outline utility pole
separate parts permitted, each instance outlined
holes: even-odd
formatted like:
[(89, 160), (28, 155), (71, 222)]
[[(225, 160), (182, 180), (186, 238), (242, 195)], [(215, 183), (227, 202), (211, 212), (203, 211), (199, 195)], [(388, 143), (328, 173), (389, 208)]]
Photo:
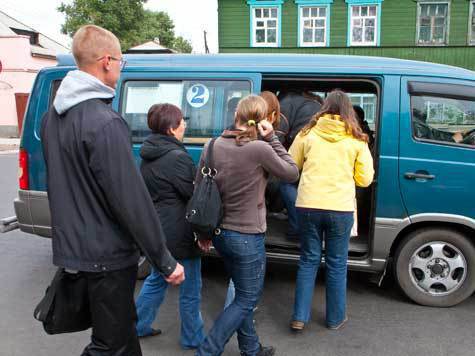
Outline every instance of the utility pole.
[(204, 29), (203, 33), (204, 31), (204, 39), (205, 53), (208, 54), (210, 53), (209, 48), (207, 42), (207, 33)]

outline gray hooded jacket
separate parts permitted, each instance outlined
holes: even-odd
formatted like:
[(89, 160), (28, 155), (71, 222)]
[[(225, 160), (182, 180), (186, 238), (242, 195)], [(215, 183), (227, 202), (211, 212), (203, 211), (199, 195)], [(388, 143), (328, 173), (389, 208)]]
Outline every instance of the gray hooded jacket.
[(115, 95), (115, 90), (101, 82), (99, 79), (83, 71), (77, 70), (69, 72), (62, 82), (57, 92), (53, 105), (57, 112), (57, 113), (61, 115), (74, 106), (89, 99), (112, 99)]
[(168, 276), (175, 270), (176, 262), (167, 249), (163, 231), (149, 194), (137, 167), (131, 150), (128, 127), (122, 117), (109, 106), (115, 91), (87, 73), (80, 71), (73, 71), (66, 76), (58, 90), (53, 106), (43, 118), (41, 134), (44, 156), (47, 168), (47, 182), (53, 232), (53, 263), (58, 266), (74, 270), (93, 272), (119, 270), (137, 263), (140, 247), (154, 267)]

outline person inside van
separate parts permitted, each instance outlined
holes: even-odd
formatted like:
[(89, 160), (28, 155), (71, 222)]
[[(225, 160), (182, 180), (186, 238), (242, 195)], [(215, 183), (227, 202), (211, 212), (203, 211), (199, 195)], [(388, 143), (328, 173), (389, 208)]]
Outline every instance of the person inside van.
[[(267, 107), (265, 100), (258, 96), (250, 95), (240, 100), (236, 113), (234, 130), (226, 130), (215, 142), (213, 154), (215, 167), (217, 171), (215, 178), (221, 196), (224, 213), (220, 227), (221, 233), (213, 237), (212, 243), (217, 251), (222, 256), (226, 268), (236, 287), (236, 295), (232, 303), (221, 312), (203, 343), (198, 350), (197, 355), (221, 355), (230, 338), (237, 330), (239, 347), (242, 355), (249, 356), (262, 356), (273, 355), (276, 350), (272, 347), (262, 347), (253, 324), (253, 310), (257, 305), (262, 294), (265, 274), (266, 258), (264, 235), (266, 231), (266, 209), (264, 195), (268, 175), (273, 175), (285, 181), (294, 181), (298, 179), (298, 170), (293, 161), (278, 139), (271, 124), (266, 121)], [(203, 166), (207, 155), (208, 145), (206, 145), (201, 156), (199, 172)], [(202, 249), (207, 250), (210, 246), (211, 241), (199, 241)], [(202, 177), (198, 172), (196, 180), (198, 184)]]
[[(295, 91), (288, 91), (279, 95), (281, 111), (285, 119), (281, 121), (281, 131), (286, 132), (282, 141), (283, 145), (288, 149), (298, 133), (311, 119), (321, 108), (320, 97), (308, 91), (297, 92)], [(288, 221), (288, 226), (286, 234), (287, 239), (294, 241), (299, 241), (299, 227), (295, 203), (297, 196), (297, 184), (281, 182), (279, 186), (280, 194), (287, 211)]]
[(285, 119), (281, 121), (280, 130), (286, 133), (282, 143), (288, 150), (296, 136), (300, 131), (320, 109), (322, 100), (320, 97), (307, 90), (300, 91), (294, 90), (287, 90), (279, 93), (279, 97), (280, 109), (282, 114)]
[[(140, 152), (142, 160), (140, 169), (146, 185), (153, 201), (155, 209), (162, 222), (163, 230), (167, 239), (167, 246), (173, 256), (184, 267), (186, 278), (180, 287), (179, 300), (179, 306), (181, 321), (181, 331), (180, 344), (185, 349), (197, 348), (204, 339), (203, 321), (200, 313), (201, 291), (201, 265), (200, 252), (195, 242), (191, 227), (185, 218), (186, 205), (193, 193), (194, 186), (193, 182), (196, 170), (191, 157), (182, 143), (186, 127), (186, 123), (179, 108), (171, 104), (155, 104), (149, 110), (147, 116), (148, 125), (152, 133), (144, 142)], [(139, 337), (153, 336), (162, 333), (159, 329), (152, 328), (152, 324), (163, 301), (169, 284), (157, 270), (153, 269), (145, 281), (136, 302), (136, 306), (138, 318), (137, 325), (137, 333)]]
[(371, 150), (372, 150), (374, 143), (374, 133), (369, 126), (368, 122), (365, 119), (365, 113), (362, 107), (357, 105), (353, 105), (353, 108), (356, 115), (356, 118), (364, 134), (365, 133), (368, 137), (368, 145), (370, 149)]
[(355, 185), (364, 187), (369, 186), (372, 181), (374, 173), (372, 156), (368, 147), (368, 136), (363, 133), (357, 120), (349, 97), (341, 90), (334, 90), (327, 97), (321, 109), (297, 136), (289, 151), (301, 172), (301, 179), (299, 184), (296, 205), (298, 213), (301, 238), (301, 253), (297, 276), (294, 310), (290, 326), (293, 331), (301, 331), (309, 320), (316, 278), (322, 255), (322, 242), (325, 238), (326, 289), (326, 322), (329, 329), (337, 330), (347, 321), (346, 306), (347, 259), (350, 234), (353, 224), (355, 204)]

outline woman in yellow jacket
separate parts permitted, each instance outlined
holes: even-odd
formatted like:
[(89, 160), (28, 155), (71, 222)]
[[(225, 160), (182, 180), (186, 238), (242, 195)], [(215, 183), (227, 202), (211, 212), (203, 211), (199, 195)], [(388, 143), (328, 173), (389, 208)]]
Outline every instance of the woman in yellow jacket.
[(289, 151), (301, 172), (301, 176), (296, 203), (299, 219), (301, 243), (301, 254), (297, 277), (293, 318), (290, 327), (296, 331), (301, 331), (310, 319), (310, 313), (315, 282), (322, 255), (322, 242), (325, 237), (326, 289), (326, 318), (327, 328), (337, 330), (347, 321), (346, 310), (346, 292), (348, 248), (351, 229), (354, 222), (353, 215), (355, 207), (355, 185), (365, 187), (370, 185), (374, 176), (373, 161), (367, 144), (368, 138), (362, 131), (358, 123), (349, 97), (341, 90), (334, 90), (327, 97), (321, 109), (302, 130), (296, 138)]

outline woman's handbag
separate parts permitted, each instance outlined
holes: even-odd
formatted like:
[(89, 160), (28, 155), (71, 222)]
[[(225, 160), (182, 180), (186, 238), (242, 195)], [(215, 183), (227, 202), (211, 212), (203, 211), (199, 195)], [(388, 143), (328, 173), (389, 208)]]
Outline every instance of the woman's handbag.
[(59, 267), (50, 285), (47, 289), (45, 295), (34, 311), (34, 317), (43, 323), (44, 330), (49, 334), (71, 333), (85, 330), (91, 327), (91, 317), (87, 286), (87, 279), (82, 272), (74, 273), (65, 272), (64, 268)]
[(213, 138), (208, 147), (206, 160), (201, 172), (203, 178), (195, 189), (194, 193), (187, 206), (186, 213), (186, 219), (190, 224), (195, 235), (200, 239), (209, 240), (219, 231), (218, 227), (222, 218), (222, 203), (218, 187), (214, 179), (218, 171), (214, 168), (213, 155), (213, 149), (216, 138)]

